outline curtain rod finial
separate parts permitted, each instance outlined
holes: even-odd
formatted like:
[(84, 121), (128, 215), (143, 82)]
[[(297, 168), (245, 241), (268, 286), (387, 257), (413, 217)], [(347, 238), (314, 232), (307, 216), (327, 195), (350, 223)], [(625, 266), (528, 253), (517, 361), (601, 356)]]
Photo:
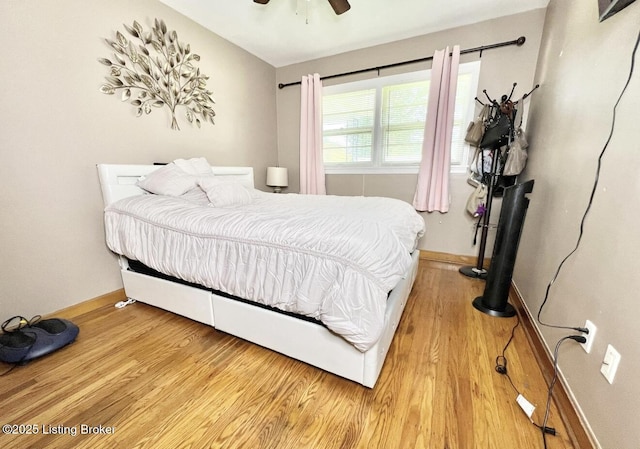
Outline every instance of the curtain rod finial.
[(525, 43), (526, 39), (523, 35), (516, 40), (516, 45), (521, 46)]

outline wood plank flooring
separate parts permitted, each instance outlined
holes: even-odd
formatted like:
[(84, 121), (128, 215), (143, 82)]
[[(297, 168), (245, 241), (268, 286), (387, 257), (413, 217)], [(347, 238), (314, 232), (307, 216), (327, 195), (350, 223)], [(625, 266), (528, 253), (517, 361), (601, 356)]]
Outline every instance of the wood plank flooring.
[[(487, 316), (473, 309), (470, 301), (483, 293), (484, 282), (461, 276), (454, 265), (421, 260), (416, 283), (376, 387), (372, 390), (184, 318), (138, 303), (119, 310), (108, 304), (94, 309), (78, 308), (56, 314), (74, 320), (81, 328), (77, 342), (65, 349), (16, 369), (0, 378), (0, 423), (28, 426), (17, 430), (33, 432), (22, 435), (0, 434), (1, 448), (325, 448), (534, 449), (543, 448), (542, 436), (515, 402), (516, 394), (506, 377), (495, 372), (495, 360), (508, 340), (515, 320)], [(521, 326), (507, 352), (509, 372), (516, 386), (535, 406), (534, 422), (542, 423), (548, 390)], [(548, 449), (574, 449), (554, 405), (551, 410), (549, 425), (556, 428), (558, 436), (547, 436)], [(0, 371), (9, 367), (0, 363)]]

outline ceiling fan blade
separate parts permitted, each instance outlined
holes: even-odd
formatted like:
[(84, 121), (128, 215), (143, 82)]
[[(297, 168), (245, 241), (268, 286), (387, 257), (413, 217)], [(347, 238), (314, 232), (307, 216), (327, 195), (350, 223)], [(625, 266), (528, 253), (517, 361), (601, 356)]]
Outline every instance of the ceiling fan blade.
[(266, 4), (270, 1), (268, 0), (254, 0), (255, 3), (264, 4)]
[(350, 5), (348, 1), (349, 0), (328, 0), (337, 15), (338, 15), (342, 14), (350, 9)]

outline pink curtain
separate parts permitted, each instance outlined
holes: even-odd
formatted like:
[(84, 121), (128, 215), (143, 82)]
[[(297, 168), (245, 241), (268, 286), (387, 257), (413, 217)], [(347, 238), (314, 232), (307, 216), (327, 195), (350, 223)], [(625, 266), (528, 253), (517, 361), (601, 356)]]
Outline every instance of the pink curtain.
[(326, 194), (322, 144), (322, 82), (317, 72), (315, 75), (302, 76), (301, 91), (300, 149), (300, 194)]
[(449, 183), (450, 157), (455, 101), (460, 53), (460, 47), (455, 45), (452, 52), (447, 46), (446, 50), (435, 51), (432, 66), (427, 118), (425, 129), (422, 156), (417, 185), (413, 203), (415, 209), (419, 211), (439, 211), (445, 213), (449, 211)]

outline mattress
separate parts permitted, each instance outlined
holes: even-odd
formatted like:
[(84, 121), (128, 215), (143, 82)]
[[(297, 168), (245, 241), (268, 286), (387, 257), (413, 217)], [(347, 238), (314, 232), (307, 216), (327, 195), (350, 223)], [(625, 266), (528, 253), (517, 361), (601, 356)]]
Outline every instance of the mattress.
[(203, 191), (196, 189), (182, 196), (142, 195), (125, 198), (105, 208), (106, 243), (111, 250), (130, 259), (137, 260), (159, 272), (265, 305), (318, 320), (363, 352), (375, 344), (382, 332), (387, 295), (405, 274), (411, 263), (411, 255), (424, 231), (424, 220), (408, 203), (388, 198), (322, 196), (265, 193), (253, 189), (250, 203), (226, 207), (212, 207)]

